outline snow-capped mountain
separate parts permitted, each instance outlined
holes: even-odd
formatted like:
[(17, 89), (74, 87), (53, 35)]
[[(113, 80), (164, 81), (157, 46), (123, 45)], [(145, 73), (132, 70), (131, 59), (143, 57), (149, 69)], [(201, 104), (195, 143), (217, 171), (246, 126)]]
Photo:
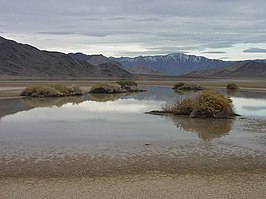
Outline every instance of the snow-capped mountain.
[(120, 63), (127, 69), (131, 67), (141, 66), (144, 67), (148, 67), (161, 73), (171, 75), (180, 75), (194, 71), (207, 70), (205, 69), (218, 68), (223, 67), (229, 64), (231, 64), (231, 62), (227, 62), (220, 60), (213, 59), (209, 59), (205, 57), (192, 55), (188, 55), (181, 53), (172, 53), (167, 55), (149, 56), (139, 56), (134, 58), (124, 57), (116, 58), (112, 57), (110, 58)]

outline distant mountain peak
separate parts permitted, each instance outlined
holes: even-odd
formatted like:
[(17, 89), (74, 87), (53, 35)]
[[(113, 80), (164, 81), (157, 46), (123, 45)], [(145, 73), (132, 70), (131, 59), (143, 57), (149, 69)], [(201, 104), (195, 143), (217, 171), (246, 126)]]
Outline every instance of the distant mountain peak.
[(178, 53), (171, 53), (166, 55), (144, 56), (140, 56), (132, 58), (128, 57), (123, 57), (117, 58), (111, 57), (111, 59), (116, 61), (120, 63), (126, 68), (130, 69), (132, 67), (142, 66), (143, 67), (148, 67), (153, 70), (157, 71), (164, 74), (173, 75), (180, 75), (193, 71), (202, 70), (212, 68), (216, 68), (223, 67), (231, 63), (220, 60), (211, 59), (201, 56), (189, 55), (182, 53), (176, 52)]

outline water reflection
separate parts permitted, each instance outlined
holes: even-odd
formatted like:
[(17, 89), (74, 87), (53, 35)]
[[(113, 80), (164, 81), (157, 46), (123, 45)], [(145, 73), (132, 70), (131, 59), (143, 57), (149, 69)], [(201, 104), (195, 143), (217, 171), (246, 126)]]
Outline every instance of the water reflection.
[(82, 97), (70, 97), (52, 98), (34, 98), (29, 97), (25, 98), (21, 98), (22, 102), (31, 107), (51, 107), (55, 106), (57, 107), (61, 107), (65, 104), (71, 103), (72, 105), (79, 104), (84, 101), (84, 98)]
[(234, 119), (195, 119), (186, 117), (178, 116), (167, 116), (174, 124), (179, 130), (182, 130), (188, 132), (194, 132), (198, 134), (199, 138), (200, 138), (205, 141), (210, 141), (214, 139), (219, 138), (223, 136), (228, 135), (232, 127)]
[(264, 98), (255, 98), (255, 95), (254, 98), (238, 97), (231, 97), (232, 101), (233, 101), (234, 107), (236, 113), (240, 114), (245, 117), (252, 117), (265, 118), (266, 116), (266, 99)]
[(116, 101), (117, 100), (123, 97), (129, 96), (132, 94), (125, 93), (109, 94), (104, 94), (92, 93), (89, 95), (90, 99), (90, 100), (98, 102)]
[(229, 97), (237, 95), (239, 91), (238, 89), (228, 89), (227, 88), (226, 93)]

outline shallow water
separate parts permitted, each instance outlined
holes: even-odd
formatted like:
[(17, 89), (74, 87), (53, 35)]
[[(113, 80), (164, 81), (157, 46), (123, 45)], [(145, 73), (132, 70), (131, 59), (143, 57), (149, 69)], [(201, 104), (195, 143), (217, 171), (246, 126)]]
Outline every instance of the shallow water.
[(193, 165), (205, 166), (206, 162), (215, 161), (217, 169), (223, 167), (224, 160), (228, 160), (228, 167), (238, 164), (230, 159), (238, 156), (239, 168), (247, 169), (252, 167), (265, 168), (266, 145), (266, 128), (265, 124), (266, 116), (266, 99), (265, 94), (253, 92), (238, 92), (231, 96), (235, 107), (235, 111), (243, 116), (236, 119), (215, 120), (193, 119), (182, 117), (164, 117), (144, 114), (144, 112), (159, 109), (167, 103), (172, 103), (181, 98), (186, 97), (196, 93), (175, 93), (172, 89), (163, 87), (148, 87), (146, 93), (137, 93), (130, 95), (88, 95), (81, 97), (38, 99), (26, 98), (0, 101), (1, 106), (0, 111), (0, 168), (0, 175), (7, 176), (17, 172), (27, 173), (26, 169), (18, 171), (14, 163), (22, 168), (32, 166), (31, 173), (34, 169), (40, 172), (43, 165), (38, 164), (43, 161), (50, 162), (46, 167), (48, 168), (56, 162), (62, 164), (71, 162), (79, 165), (79, 171), (87, 169), (86, 173), (94, 173), (99, 170), (99, 164), (108, 164), (101, 169), (101, 174), (109, 170), (123, 170), (167, 169), (175, 171), (180, 168), (169, 164), (179, 164), (183, 161), (183, 167), (188, 168)]

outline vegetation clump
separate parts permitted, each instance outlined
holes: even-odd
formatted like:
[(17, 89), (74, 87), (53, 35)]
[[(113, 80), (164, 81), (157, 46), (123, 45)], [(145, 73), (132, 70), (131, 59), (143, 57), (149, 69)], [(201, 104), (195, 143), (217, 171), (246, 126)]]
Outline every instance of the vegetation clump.
[(177, 101), (174, 105), (168, 105), (164, 107), (162, 112), (165, 113), (169, 113), (175, 115), (187, 115), (193, 118), (229, 118), (235, 115), (233, 108), (232, 101), (227, 97), (214, 90), (205, 90), (203, 91), (197, 95)]
[(122, 81), (118, 81), (117, 84), (121, 86), (122, 89), (124, 89), (128, 92), (137, 92), (142, 91), (136, 87), (138, 87), (138, 85), (135, 81), (129, 80), (120, 80)]
[(118, 93), (137, 92), (142, 92), (146, 90), (139, 89), (137, 86), (137, 83), (133, 81), (125, 80), (124, 81), (120, 81), (115, 84), (100, 83), (93, 86), (92, 87), (90, 91), (90, 93), (105, 93), (109, 94)]
[(41, 84), (39, 85), (35, 85), (27, 87), (22, 91), (20, 95), (22, 96), (37, 97), (58, 97), (71, 96), (75, 96), (82, 95), (82, 89), (78, 86), (68, 86), (61, 84)]
[(179, 82), (175, 84), (173, 88), (175, 90), (203, 90), (204, 88), (204, 87), (193, 84), (189, 84), (181, 82)]
[(228, 83), (226, 87), (227, 89), (232, 90), (236, 90), (240, 88), (234, 83)]
[(122, 81), (118, 81), (117, 84), (118, 84), (122, 87), (132, 86), (136, 86), (137, 88), (138, 84), (134, 81), (130, 80), (120, 80)]
[(97, 84), (92, 86), (90, 92), (91, 93), (125, 93), (126, 91), (127, 90), (121, 88), (123, 87), (119, 86), (121, 85), (115, 84), (99, 83)]

